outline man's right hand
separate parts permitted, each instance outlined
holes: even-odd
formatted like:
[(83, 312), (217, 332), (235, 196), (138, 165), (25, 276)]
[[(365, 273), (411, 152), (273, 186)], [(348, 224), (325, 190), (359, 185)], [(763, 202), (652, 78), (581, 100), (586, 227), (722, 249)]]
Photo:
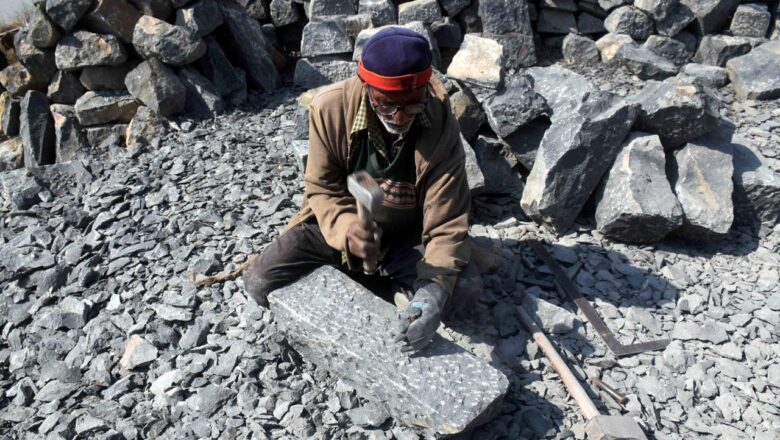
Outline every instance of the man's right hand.
[(374, 222), (367, 228), (359, 221), (352, 222), (347, 231), (347, 235), (349, 251), (353, 256), (363, 259), (377, 257), (379, 254), (380, 246), (381, 230)]

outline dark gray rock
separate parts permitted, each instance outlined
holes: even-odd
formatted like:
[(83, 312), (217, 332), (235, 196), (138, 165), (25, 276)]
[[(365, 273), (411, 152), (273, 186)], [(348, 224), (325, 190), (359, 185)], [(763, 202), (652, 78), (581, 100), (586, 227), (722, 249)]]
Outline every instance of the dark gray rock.
[(65, 104), (74, 104), (79, 97), (84, 93), (84, 88), (76, 74), (72, 72), (59, 71), (50, 85), (48, 91), (47, 96), (52, 103)]
[(361, 427), (378, 427), (384, 423), (390, 416), (385, 407), (380, 404), (372, 402), (368, 402), (365, 406), (348, 410), (347, 415), (352, 423)]
[(604, 26), (603, 19), (599, 18), (588, 13), (582, 13), (577, 16), (577, 21), (576, 25), (578, 30), (580, 34), (588, 35), (593, 34), (602, 34), (608, 32)]
[(330, 20), (326, 21), (310, 22), (304, 27), (301, 45), (301, 55), (305, 57), (311, 57), (325, 55), (334, 55), (352, 53), (353, 47), (348, 35), (342, 25), (337, 20)]
[(548, 9), (544, 9), (539, 12), (537, 24), (537, 31), (541, 33), (566, 35), (566, 34), (578, 32), (575, 15), (569, 12)]
[(207, 45), (207, 51), (205, 55), (199, 59), (197, 63), (199, 70), (208, 80), (214, 84), (219, 92), (220, 96), (224, 97), (241, 88), (244, 84), (241, 76), (231, 63), (215, 39), (209, 36), (204, 39)]
[(602, 62), (606, 64), (614, 63), (618, 61), (617, 55), (621, 48), (627, 45), (636, 46), (636, 43), (630, 36), (623, 34), (608, 33), (596, 41), (596, 45), (601, 55)]
[(398, 11), (395, 3), (391, 0), (359, 0), (358, 13), (363, 14), (370, 14), (374, 25), (378, 27), (386, 25), (395, 24), (398, 22)]
[(486, 120), (486, 116), (481, 105), (473, 94), (468, 88), (464, 87), (463, 89), (455, 93), (450, 96), (450, 103), (453, 113), (458, 120), (461, 130), (461, 132), (465, 139), (470, 140), (474, 137), (479, 129)]
[(508, 137), (503, 140), (510, 148), (517, 161), (528, 171), (532, 170), (536, 158), (537, 152), (545, 133), (551, 125), (549, 118), (545, 117), (540, 117), (530, 122)]
[(20, 102), (17, 100), (12, 98), (9, 92), (3, 92), (0, 96), (0, 131), (7, 136), (12, 137), (19, 135), (20, 115)]
[(739, 0), (680, 0), (681, 3), (689, 8), (693, 13), (695, 17), (695, 29), (699, 35), (705, 35), (719, 32), (728, 22), (729, 18), (733, 15), (739, 4)]
[(61, 37), (61, 33), (57, 27), (45, 13), (45, 4), (39, 3), (33, 10), (29, 23), (29, 37), (32, 44), (41, 49), (50, 48), (56, 45)]
[(471, 196), (484, 192), (486, 180), (480, 166), (475, 151), (466, 139), (461, 134), (461, 142), (464, 150), (465, 160), (465, 166), (468, 184)]
[(297, 62), (294, 74), (294, 85), (308, 89), (318, 87), (347, 79), (357, 74), (357, 64), (351, 61), (341, 60), (333, 60), (313, 61), (306, 59), (301, 59)]
[(184, 110), (186, 99), (186, 89), (172, 69), (156, 59), (153, 58), (142, 63), (128, 74), (125, 81), (128, 90), (133, 97), (162, 116), (171, 116)]
[(678, 66), (684, 65), (689, 61), (693, 54), (694, 53), (689, 52), (685, 44), (677, 40), (667, 37), (655, 35), (651, 35), (642, 46), (655, 54), (668, 60)]
[(495, 133), (501, 138), (505, 138), (517, 131), (520, 127), (537, 118), (548, 110), (545, 100), (535, 91), (531, 82), (525, 77), (518, 77), (508, 80), (503, 89), (483, 102), (483, 106), (488, 122)]
[(83, 68), (79, 76), (79, 80), (86, 90), (97, 91), (109, 91), (107, 90), (120, 91), (126, 88), (124, 81), (130, 69), (128, 65), (124, 64), (117, 66), (96, 66)]
[(16, 137), (0, 142), (0, 172), (14, 170), (24, 166), (23, 157), (23, 142), (20, 137)]
[[(26, 168), (11, 171), (0, 173), (0, 187), (2, 190), (2, 197), (6, 204), (10, 204), (15, 210), (26, 210), (40, 202), (39, 194), (45, 190), (40, 181)], [(4, 262), (4, 266), (11, 272), (25, 273), (54, 265), (53, 258), (45, 262), (43, 260), (35, 261), (26, 261), (26, 259), (19, 259), (17, 255), (13, 254), (9, 255), (0, 255), (0, 258), (9, 258), (13, 261)]]
[(482, 28), (485, 33), (490, 34), (520, 33), (531, 34), (531, 27), (526, 2), (522, 1), (502, 0), (480, 0), (478, 3), (478, 9), (482, 22)]
[(273, 23), (277, 28), (283, 27), (303, 21), (305, 18), (302, 12), (295, 6), (291, 0), (272, 0), (270, 3), (270, 12)]
[(688, 6), (682, 4), (677, 0), (638, 0), (634, 2), (634, 6), (649, 15), (654, 21), (656, 30), (659, 35), (671, 37), (677, 34), (691, 22), (695, 19), (694, 15)]
[(342, 15), (347, 15), (347, 16), (355, 14), (355, 8), (352, 0), (310, 0), (308, 10), (308, 16), (310, 20), (314, 21), (323, 17)]
[(664, 58), (657, 55), (647, 49), (629, 44), (624, 44), (618, 49), (612, 62), (622, 65), (631, 72), (643, 80), (654, 79), (661, 80), (673, 76), (677, 73), (677, 66), (673, 63)]
[(504, 143), (497, 139), (487, 137), (479, 135), (473, 145), (473, 149), (476, 155), (476, 159), (484, 177), (484, 188), (482, 192), (489, 194), (502, 194), (519, 195), (523, 190), (523, 183), (518, 172), (514, 170), (516, 160), (510, 150)]
[(152, 16), (161, 20), (168, 20), (173, 15), (174, 9), (170, 1), (171, 0), (128, 0), (132, 6), (144, 15)]
[(729, 29), (733, 35), (737, 36), (766, 38), (769, 29), (771, 17), (768, 6), (760, 3), (750, 3), (739, 5), (734, 13)]
[(46, 0), (46, 13), (63, 31), (67, 32), (72, 29), (89, 9), (94, 0)]
[(125, 141), (125, 134), (129, 124), (107, 124), (105, 125), (90, 127), (85, 127), (84, 130), (87, 140), (91, 148), (96, 149), (102, 145), (106, 141), (111, 138), (117, 139), (117, 143)]
[(464, 9), (469, 6), (471, 2), (468, 0), (440, 0), (440, 3), (446, 15), (450, 17), (454, 17)]
[(52, 112), (55, 134), (56, 163), (60, 163), (78, 159), (89, 159), (91, 153), (88, 141), (76, 117), (55, 112)]
[(171, 25), (163, 21), (150, 16), (143, 16), (136, 25), (133, 35), (133, 46), (146, 59), (154, 57), (167, 64), (181, 66), (192, 63), (205, 54), (206, 50), (206, 43), (192, 30), (183, 26)]
[(350, 41), (354, 41), (361, 32), (366, 29), (373, 28), (373, 25), (370, 14), (356, 14), (358, 15), (342, 16), (337, 16), (332, 18), (340, 23), (345, 32), (350, 39)]
[(201, 0), (201, 1), (176, 11), (176, 25), (190, 29), (198, 38), (203, 37), (211, 33), (218, 27), (223, 24), (224, 20), (221, 9), (215, 0)]
[(573, 222), (613, 161), (638, 114), (638, 105), (627, 103), (609, 92), (593, 92), (585, 95), (571, 110), (553, 113), (551, 126), (544, 135), (532, 170), (527, 179), (521, 202), (524, 212), (535, 220), (548, 224), (558, 233), (565, 231)]
[(662, 82), (652, 81), (648, 82), (640, 92), (631, 97), (630, 101), (636, 103), (640, 106), (640, 110), (636, 125), (637, 129), (659, 134), (664, 145), (668, 149), (673, 149), (691, 140), (704, 135), (718, 126), (720, 118), (719, 101), (709, 89), (695, 83), (676, 78), (672, 78)]
[(654, 243), (659, 241), (682, 224), (683, 216), (680, 204), (672, 191), (666, 176), (664, 149), (658, 136), (640, 132), (630, 134), (611, 168), (602, 181), (596, 197), (597, 205), (595, 217), (598, 230), (606, 237), (620, 241), (632, 243)]
[(100, 92), (89, 91), (77, 100), (75, 107), (76, 114), (80, 124), (83, 126), (91, 126), (104, 124), (112, 122), (127, 123), (131, 121), (139, 105), (132, 95), (125, 92), (104, 91)]
[(403, 3), (398, 6), (398, 23), (402, 25), (418, 21), (428, 25), (443, 18), (440, 7), (437, 0), (415, 0)]
[(728, 74), (738, 98), (743, 100), (747, 99), (764, 100), (780, 97), (780, 40), (761, 45), (748, 54), (729, 60), (726, 64)]
[(224, 108), (224, 103), (215, 85), (192, 68), (184, 68), (179, 72), (179, 76), (187, 91), (187, 96), (185, 108), (185, 112), (192, 115), (212, 117), (221, 112)]
[(720, 88), (729, 83), (729, 77), (726, 69), (721, 67), (707, 65), (703, 64), (689, 63), (682, 67), (682, 73), (691, 77), (705, 86), (713, 88)]
[(537, 61), (534, 38), (532, 33), (506, 33), (504, 34), (485, 34), (485, 36), (497, 42), (502, 46), (504, 57), (503, 62), (505, 69), (518, 69), (535, 65)]
[(564, 39), (562, 49), (564, 59), (568, 64), (585, 65), (594, 65), (600, 63), (600, 54), (593, 40), (587, 37), (574, 34), (568, 34)]
[(249, 3), (246, 7), (248, 13), (255, 19), (261, 22), (266, 22), (271, 19), (270, 10), (270, 0), (254, 0)]
[(703, 37), (693, 60), (698, 63), (724, 67), (727, 61), (733, 58), (746, 54), (752, 50), (751, 41), (744, 37), (736, 37), (724, 35), (708, 35)]
[(78, 31), (63, 38), (57, 46), (55, 53), (56, 67), (61, 70), (73, 70), (93, 66), (115, 66), (120, 65), (126, 61), (128, 57), (126, 50), (119, 40), (114, 35), (101, 35), (84, 31)]
[(87, 29), (97, 33), (115, 35), (123, 42), (128, 44), (132, 43), (134, 29), (142, 14), (125, 0), (93, 0), (93, 6), (83, 18), (82, 23)]
[(669, 157), (670, 165), (667, 173), (675, 193), (681, 204), (685, 216), (683, 226), (677, 230), (676, 234), (683, 238), (697, 241), (702, 240), (711, 240), (723, 238), (729, 231), (733, 222), (734, 212), (732, 199), (734, 166), (729, 144), (723, 144), (723, 140), (718, 138), (716, 131), (688, 143)]
[(481, 18), (479, 14), (479, 2), (472, 1), (471, 3), (457, 14), (456, 19), (461, 25), (464, 30), (464, 33), (480, 33), (483, 31)]
[[(454, 434), (484, 423), (494, 416), (500, 402), (507, 391), (508, 381), (502, 373), (455, 345), (437, 336), (419, 355), (410, 357), (402, 352), (385, 337), (387, 328), (396, 319), (393, 307), (375, 296), (343, 274), (330, 267), (322, 267), (288, 287), (273, 292), (269, 297), (271, 308), (282, 332), (289, 338), (298, 352), (311, 361), (348, 381), (357, 388), (358, 392), (370, 400), (386, 404), (391, 415), (398, 420), (416, 420), (430, 427), (433, 432)], [(352, 304), (355, 313), (348, 315), (341, 313), (343, 319), (334, 320), (329, 317), (332, 309), (343, 303)], [(390, 386), (381, 382), (381, 377), (392, 377), (395, 384)], [(427, 393), (412, 392), (424, 383)], [(315, 289), (322, 294), (313, 297), (304, 293)], [(468, 404), (456, 397), (469, 395)], [(458, 390), (452, 388), (452, 383), (458, 383)], [(323, 345), (322, 340), (332, 341)]]
[(633, 6), (621, 6), (610, 13), (604, 22), (604, 26), (609, 32), (626, 34), (637, 40), (645, 40), (653, 33), (653, 23), (649, 16), (639, 9)]
[(24, 144), (24, 159), (25, 167), (29, 168), (51, 164), (55, 163), (55, 139), (54, 126), (49, 107), (49, 102), (45, 94), (37, 91), (29, 91), (21, 102), (20, 115), (20, 133)]
[(532, 81), (535, 91), (542, 96), (553, 114), (560, 109), (567, 108), (569, 100), (580, 101), (585, 94), (598, 89), (583, 76), (568, 69), (556, 66), (550, 66), (548, 67), (533, 67), (526, 70), (526, 74)]
[(633, 3), (629, 0), (598, 0), (598, 5), (605, 11), (609, 11), (614, 9), (623, 5)]
[(156, 144), (155, 143), (164, 132), (163, 121), (156, 113), (146, 106), (140, 106), (136, 112), (125, 133), (125, 140), (127, 148), (146, 147)]
[(202, 388), (198, 389), (195, 395), (188, 399), (187, 404), (190, 409), (204, 417), (209, 417), (214, 414), (233, 396), (233, 392), (229, 389), (219, 385), (214, 384), (210, 384)]
[(209, 331), (211, 326), (207, 319), (201, 318), (196, 318), (194, 322), (184, 333), (179, 341), (179, 347), (186, 350), (196, 347), (205, 343)]
[(26, 68), (30, 75), (46, 84), (50, 83), (56, 73), (57, 67), (55, 63), (55, 56), (53, 50), (41, 49), (32, 44), (28, 28), (24, 27), (18, 31), (14, 37), (14, 43), (15, 53), (20, 63)]
[(270, 43), (265, 37), (261, 25), (249, 15), (240, 6), (230, 3), (220, 3), (223, 13), (227, 32), (230, 38), (229, 46), (235, 55), (232, 59), (241, 61), (241, 67), (246, 71), (248, 83), (254, 87), (261, 88), (265, 91), (273, 91), (280, 82), (279, 76), (271, 56), (273, 49)]
[(14, 97), (17, 98), (23, 97), (29, 90), (45, 90), (46, 84), (43, 79), (34, 77), (25, 67), (18, 63), (11, 65), (0, 71), (0, 85)]
[(442, 20), (435, 22), (430, 26), (439, 48), (444, 49), (458, 49), (463, 39), (463, 35), (459, 24), (447, 17)]
[(457, 79), (467, 83), (494, 89), (499, 88), (503, 82), (503, 47), (494, 40), (473, 35), (466, 34), (460, 49), (454, 57), (447, 71), (447, 76), (452, 79)]
[(732, 151), (734, 170), (734, 204), (735, 220), (743, 224), (752, 224), (759, 221), (774, 225), (780, 223), (780, 174), (772, 168), (769, 162), (755, 148), (749, 140), (737, 134), (734, 127), (723, 124), (709, 139), (714, 140), (719, 140), (723, 143), (729, 143)]

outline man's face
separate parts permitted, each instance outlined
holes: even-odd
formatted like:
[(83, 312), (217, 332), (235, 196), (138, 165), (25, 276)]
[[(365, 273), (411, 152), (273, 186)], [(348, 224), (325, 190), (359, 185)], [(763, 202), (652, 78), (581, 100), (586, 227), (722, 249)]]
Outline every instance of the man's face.
[[(386, 93), (373, 88), (369, 86), (369, 98), (374, 109), (383, 125), (388, 132), (392, 134), (398, 135), (406, 133), (410, 128), (416, 116), (424, 107), (427, 102), (427, 86), (408, 92)], [(383, 114), (395, 111), (391, 115)]]

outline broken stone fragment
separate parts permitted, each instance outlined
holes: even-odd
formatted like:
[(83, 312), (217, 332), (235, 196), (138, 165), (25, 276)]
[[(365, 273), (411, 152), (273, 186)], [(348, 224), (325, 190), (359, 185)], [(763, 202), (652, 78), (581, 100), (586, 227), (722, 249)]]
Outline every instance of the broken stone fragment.
[(498, 90), (503, 81), (503, 47), (495, 40), (467, 34), (459, 51), (457, 52), (447, 70), (447, 76), (453, 79), (458, 79), (465, 82)]
[(197, 36), (195, 32), (186, 27), (169, 24), (150, 16), (143, 16), (138, 20), (133, 35), (133, 45), (137, 51), (147, 59), (154, 57), (167, 64), (175, 66), (181, 66), (192, 63), (205, 54), (206, 50), (206, 43)]
[(24, 166), (23, 159), (23, 141), (19, 136), (14, 138), (8, 139), (0, 143), (0, 172), (14, 170)]
[[(356, 388), (359, 394), (370, 401), (383, 402), (391, 416), (401, 423), (423, 425), (438, 434), (456, 434), (488, 422), (494, 415), (507, 390), (508, 382), (503, 373), (440, 336), (435, 336), (433, 342), (415, 356), (405, 354), (386, 337), (388, 328), (396, 318), (394, 307), (377, 297), (342, 273), (330, 267), (322, 267), (289, 286), (272, 292), (268, 299), (276, 321), (297, 351), (310, 361), (344, 379)], [(351, 304), (348, 314), (338, 304)], [(338, 307), (340, 319), (332, 319)], [(307, 295), (316, 290), (318, 295)], [(422, 386), (426, 393), (419, 393)]]
[(571, 70), (557, 66), (550, 66), (548, 67), (533, 67), (526, 70), (526, 75), (531, 79), (535, 91), (542, 96), (553, 114), (557, 111), (568, 108), (571, 101), (579, 101), (587, 93), (598, 89), (583, 76)]
[(104, 35), (83, 31), (78, 31), (63, 38), (56, 47), (55, 58), (57, 68), (61, 70), (74, 70), (92, 66), (115, 66), (124, 63), (127, 59), (127, 52), (119, 40), (114, 35)]
[(89, 9), (94, 0), (46, 0), (46, 13), (63, 31), (68, 32), (72, 29)]
[(481, 105), (471, 91), (466, 86), (464, 88), (450, 95), (450, 103), (453, 113), (458, 120), (463, 137), (467, 140), (471, 140), (485, 121), (486, 117)]
[(645, 40), (650, 36), (653, 30), (653, 23), (649, 16), (639, 9), (633, 6), (621, 6), (610, 13), (610, 15), (604, 20), (604, 25), (607, 30), (612, 33), (617, 33), (626, 34), (635, 40)]
[(309, 22), (304, 28), (301, 43), (301, 55), (304, 57), (311, 57), (323, 55), (334, 55), (352, 53), (353, 49), (352, 44), (344, 28), (338, 21), (332, 20), (327, 21)]
[(575, 314), (568, 310), (544, 300), (530, 293), (526, 293), (523, 298), (522, 306), (531, 317), (538, 321), (540, 325), (547, 333), (556, 334), (565, 334), (570, 332), (575, 329), (577, 325), (581, 323)]
[(125, 0), (93, 0), (93, 6), (90, 10), (84, 17), (82, 22), (86, 28), (94, 32), (105, 34), (111, 34), (116, 36), (123, 42), (128, 44), (132, 43), (134, 29), (142, 14)]
[(318, 87), (347, 79), (357, 74), (357, 63), (345, 60), (333, 60), (313, 61), (302, 58), (296, 64), (293, 83), (297, 86), (309, 89)]
[(31, 76), (48, 85), (55, 75), (57, 68), (55, 62), (55, 58), (54, 51), (49, 49), (41, 49), (32, 44), (28, 27), (22, 27), (14, 37), (14, 43), (15, 53), (19, 61), (29, 72)]
[(476, 195), (484, 191), (485, 185), (485, 178), (478, 161), (476, 153), (466, 139), (461, 134), (461, 143), (463, 147), (465, 156), (465, 167), (468, 184), (471, 195)]
[(147, 365), (157, 359), (158, 351), (156, 347), (138, 335), (132, 335), (127, 342), (123, 356), (118, 363), (123, 369), (130, 370), (138, 367)]
[(168, 117), (183, 111), (186, 101), (186, 89), (172, 69), (154, 57), (140, 64), (127, 75), (125, 83), (130, 94), (145, 105), (161, 115)]
[(128, 65), (123, 64), (118, 66), (102, 66), (86, 67), (82, 69), (79, 78), (80, 82), (87, 90), (96, 91), (120, 91), (126, 88), (124, 81), (130, 69)]
[(398, 23), (402, 25), (417, 21), (423, 22), (423, 23), (428, 25), (442, 18), (441, 10), (437, 0), (415, 0), (403, 3), (398, 6)]
[(690, 63), (683, 66), (682, 73), (694, 79), (705, 86), (717, 89), (723, 87), (729, 83), (729, 77), (726, 69), (720, 67), (694, 63)]
[(537, 30), (543, 33), (564, 35), (578, 32), (575, 15), (569, 12), (550, 9), (542, 9), (539, 13), (537, 24)]
[(355, 14), (354, 2), (351, 0), (310, 0), (308, 8), (308, 16), (311, 21), (316, 21), (322, 19), (323, 17), (340, 16), (338, 15), (349, 16)]
[(20, 114), (20, 104), (18, 100), (12, 98), (10, 93), (6, 91), (0, 94), (0, 132), (10, 137), (17, 136), (19, 132)]
[(80, 124), (84, 126), (92, 126), (114, 122), (127, 123), (132, 119), (139, 105), (129, 93), (107, 91), (101, 92), (97, 92), (89, 91), (76, 101), (75, 110)]
[(693, 59), (696, 63), (706, 64), (715, 66), (724, 67), (727, 61), (731, 59), (749, 53), (752, 47), (750, 40), (744, 37), (737, 37), (725, 35), (707, 35), (702, 38), (697, 51)]
[(185, 110), (188, 114), (212, 117), (223, 110), (224, 104), (215, 85), (192, 68), (187, 67), (182, 69), (179, 74), (181, 80), (187, 90), (187, 96)]
[(29, 24), (29, 34), (32, 44), (41, 49), (49, 48), (55, 46), (61, 37), (60, 31), (50, 18), (45, 14), (45, 5), (41, 1), (34, 9)]
[(642, 46), (655, 54), (664, 58), (679, 66), (685, 65), (692, 56), (692, 52), (689, 52), (685, 44), (677, 40), (667, 37), (655, 35), (651, 35)]
[(304, 14), (295, 6), (291, 0), (272, 0), (270, 3), (270, 13), (273, 24), (278, 28), (300, 22), (304, 20)]
[(77, 118), (73, 116), (52, 111), (54, 123), (55, 134), (56, 161), (60, 163), (78, 159), (88, 159), (91, 153), (88, 141)]
[(726, 64), (728, 74), (738, 98), (742, 100), (766, 100), (780, 97), (780, 41), (772, 41), (758, 47), (748, 54), (729, 60)]
[(612, 33), (608, 33), (596, 41), (596, 45), (601, 55), (602, 62), (606, 64), (612, 63), (616, 58), (619, 51), (624, 45), (635, 45), (635, 42), (629, 35)]
[(264, 35), (261, 25), (247, 14), (246, 10), (233, 3), (221, 2), (220, 4), (224, 17), (228, 38), (226, 45), (235, 55), (234, 59), (240, 60), (242, 68), (246, 71), (247, 79), (250, 85), (268, 91), (275, 90), (280, 81), (278, 72), (271, 55), (275, 50)]
[(696, 32), (700, 35), (716, 34), (724, 27), (737, 8), (740, 2), (739, 0), (680, 0), (682, 4), (686, 6), (691, 10), (695, 17), (694, 23)]
[(523, 183), (520, 175), (514, 168), (517, 162), (508, 147), (504, 143), (497, 139), (479, 135), (473, 145), (473, 149), (475, 153), (477, 162), (484, 177), (484, 188), (483, 192), (489, 194), (505, 194), (516, 195), (522, 193), (523, 189)]
[(74, 72), (58, 71), (53, 81), (49, 86), (47, 95), (52, 103), (73, 105), (84, 92), (84, 88)]
[(586, 37), (574, 34), (568, 34), (564, 39), (562, 49), (564, 59), (567, 63), (579, 65), (594, 65), (599, 63), (600, 59), (600, 54), (593, 40)]
[(622, 65), (635, 75), (644, 80), (653, 79), (661, 80), (676, 75), (678, 70), (674, 63), (656, 54), (645, 48), (629, 44), (625, 44), (619, 48), (612, 62)]
[(172, 15), (174, 10), (170, 0), (129, 0), (130, 4), (138, 10), (141, 14), (152, 16), (159, 19), (167, 21)]
[(24, 143), (24, 159), (25, 167), (32, 168), (55, 163), (55, 139), (54, 126), (49, 107), (49, 102), (45, 94), (37, 91), (29, 91), (21, 102), (20, 115), (20, 134)]
[(738, 6), (733, 16), (729, 29), (733, 35), (738, 36), (765, 38), (769, 29), (771, 17), (768, 6), (760, 3), (751, 3), (747, 4), (742, 4)]
[(666, 176), (664, 149), (658, 136), (640, 132), (633, 132), (626, 140), (611, 169), (604, 178), (597, 193), (596, 200), (597, 205), (595, 217), (598, 230), (606, 237), (620, 241), (634, 243), (653, 243), (659, 241), (682, 224), (683, 215), (681, 206), (671, 188)]
[(488, 122), (495, 133), (501, 138), (505, 138), (516, 132), (519, 128), (548, 111), (548, 107), (543, 97), (535, 91), (531, 82), (525, 77), (516, 77), (508, 81), (503, 89), (483, 102), (483, 106)]
[(720, 119), (720, 103), (717, 97), (708, 89), (694, 82), (676, 78), (671, 78), (661, 82), (649, 81), (641, 91), (631, 97), (629, 101), (640, 105), (640, 111), (637, 123), (637, 129), (659, 134), (667, 150), (675, 148), (689, 141), (705, 134), (717, 127)]
[(532, 170), (527, 179), (521, 202), (524, 212), (536, 221), (550, 225), (555, 232), (562, 233), (571, 225), (615, 158), (622, 143), (636, 119), (639, 108), (608, 92), (592, 92), (585, 95), (570, 110), (553, 113), (551, 126), (544, 135)]
[(25, 67), (18, 63), (5, 67), (0, 73), (0, 85), (15, 98), (23, 97), (29, 90), (35, 90), (44, 89), (45, 85), (41, 79), (33, 77)]
[(188, 28), (198, 37), (203, 37), (211, 33), (225, 21), (222, 12), (215, 0), (203, 0), (180, 10), (176, 11), (176, 25)]
[(241, 88), (244, 84), (240, 74), (230, 62), (220, 46), (214, 38), (208, 36), (204, 38), (207, 46), (207, 51), (205, 55), (198, 60), (197, 64), (200, 72), (210, 81), (214, 84), (219, 92), (220, 96), (225, 97), (231, 93)]

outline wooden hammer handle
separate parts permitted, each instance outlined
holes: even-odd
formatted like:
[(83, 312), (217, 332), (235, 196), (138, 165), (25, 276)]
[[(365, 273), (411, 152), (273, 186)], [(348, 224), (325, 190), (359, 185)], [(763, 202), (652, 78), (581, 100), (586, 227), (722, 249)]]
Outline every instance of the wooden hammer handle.
[(569, 393), (578, 404), (586, 420), (589, 421), (600, 414), (598, 410), (593, 402), (574, 374), (573, 374), (545, 334), (522, 307), (518, 306), (516, 308), (520, 318), (527, 330), (532, 333), (533, 338), (542, 349), (553, 368), (559, 375)]
[[(371, 213), (362, 203), (358, 202), (357, 205), (359, 221), (365, 230), (371, 227), (373, 222), (373, 217)], [(363, 260), (363, 267), (364, 273), (370, 275), (376, 272), (377, 262), (376, 257), (371, 258), (367, 258)]]

